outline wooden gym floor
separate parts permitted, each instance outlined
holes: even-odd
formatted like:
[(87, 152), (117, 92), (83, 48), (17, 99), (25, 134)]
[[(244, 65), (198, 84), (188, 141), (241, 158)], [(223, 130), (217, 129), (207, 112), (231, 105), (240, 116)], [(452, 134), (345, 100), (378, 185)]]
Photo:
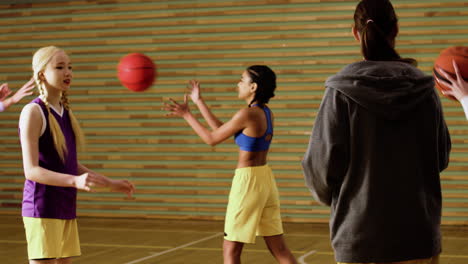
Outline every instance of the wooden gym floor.
[[(75, 264), (91, 263), (96, 264), (175, 264), (222, 263), (222, 237), (223, 223), (218, 221), (147, 220), (139, 219), (125, 219), (91, 218), (83, 217), (78, 219), (82, 252), (82, 256), (74, 260)], [(326, 224), (314, 224), (284, 223), (286, 241), (300, 263), (319, 264), (334, 264), (334, 260), (328, 234), (328, 228)], [(0, 215), (0, 264), (14, 264), (27, 263), (26, 245), (22, 221), (20, 217), (8, 215)], [(468, 264), (468, 226), (443, 226), (443, 253), (441, 257), (441, 264)], [(245, 245), (242, 259), (243, 263), (267, 264), (276, 263), (266, 247), (263, 241), (259, 236), (255, 245)]]

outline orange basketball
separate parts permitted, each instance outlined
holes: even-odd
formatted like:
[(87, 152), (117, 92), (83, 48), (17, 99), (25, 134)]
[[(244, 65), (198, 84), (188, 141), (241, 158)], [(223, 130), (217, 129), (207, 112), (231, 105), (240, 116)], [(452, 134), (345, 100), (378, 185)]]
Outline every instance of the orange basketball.
[(143, 54), (139, 53), (132, 53), (123, 57), (120, 61), (118, 67), (118, 77), (121, 83), (130, 90), (138, 92), (143, 91), (150, 87), (153, 83), (155, 79), (157, 74), (155, 65), (151, 59), (147, 56)]
[[(438, 57), (435, 62), (433, 70), (433, 75), (439, 79), (443, 80), (450, 83), (440, 72), (440, 68), (451, 75), (451, 76), (456, 79), (455, 70), (451, 61), (455, 61), (460, 71), (461, 75), (464, 80), (468, 80), (468, 47), (460, 46), (453, 46), (455, 47), (450, 47), (443, 50)], [(447, 90), (451, 89), (441, 84), (436, 81), (435, 83), (438, 90), (442, 91)], [(455, 100), (452, 96), (445, 96), (450, 99)]]

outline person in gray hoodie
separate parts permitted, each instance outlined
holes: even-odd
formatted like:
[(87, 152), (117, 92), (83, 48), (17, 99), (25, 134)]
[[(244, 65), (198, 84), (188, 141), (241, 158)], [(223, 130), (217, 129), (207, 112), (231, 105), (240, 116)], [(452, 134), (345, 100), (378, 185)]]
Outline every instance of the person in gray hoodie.
[(424, 74), (414, 66), (416, 62), (412, 59), (402, 59), (394, 49), (395, 38), (398, 32), (397, 17), (389, 0), (363, 0), (358, 4), (354, 16), (353, 34), (360, 43), (364, 60), (348, 65), (325, 82), (326, 90), (313, 129), (309, 145), (302, 162), (305, 181), (315, 200), (331, 207), (330, 220), (331, 241), (337, 263), (438, 263), (438, 256), (441, 251), (441, 239), (440, 228), (442, 200), (441, 195), (440, 172), (448, 166), (451, 145), (449, 133), (443, 115), (441, 102), (435, 90), (433, 77)]

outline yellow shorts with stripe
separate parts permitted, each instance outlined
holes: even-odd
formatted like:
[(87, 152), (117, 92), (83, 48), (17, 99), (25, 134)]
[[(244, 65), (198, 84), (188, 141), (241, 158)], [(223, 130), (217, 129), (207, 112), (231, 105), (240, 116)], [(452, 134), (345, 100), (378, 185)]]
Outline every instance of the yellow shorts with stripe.
[(337, 264), (439, 264), (439, 256), (435, 256), (435, 257), (423, 259), (419, 259), (396, 262), (374, 263), (376, 262), (368, 263), (349, 263), (337, 262)]
[(71, 257), (81, 255), (80, 245), (76, 219), (67, 220), (61, 219), (41, 218), (23, 217), (23, 219), (28, 247), (28, 259), (62, 258)]
[(255, 243), (256, 236), (271, 236), (283, 234), (282, 221), (281, 222), (279, 196), (274, 176), (268, 164), (262, 166), (248, 167), (236, 169), (231, 188), (225, 221), (224, 236), (225, 240), (247, 243)]

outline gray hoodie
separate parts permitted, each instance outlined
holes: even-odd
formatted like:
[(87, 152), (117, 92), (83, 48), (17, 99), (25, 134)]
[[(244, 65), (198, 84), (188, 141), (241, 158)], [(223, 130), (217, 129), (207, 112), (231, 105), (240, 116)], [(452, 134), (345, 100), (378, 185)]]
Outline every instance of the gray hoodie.
[(306, 184), (316, 200), (331, 207), (330, 223), (331, 241), (338, 262), (390, 262), (433, 257), (441, 252), (440, 222), (441, 216), (441, 190), (439, 173), (447, 167), (451, 145), (450, 138), (444, 119), (440, 100), (434, 89), (433, 78), (407, 63), (395, 61), (361, 61), (347, 66), (326, 81), (326, 90), (315, 122), (307, 151), (302, 162)]

